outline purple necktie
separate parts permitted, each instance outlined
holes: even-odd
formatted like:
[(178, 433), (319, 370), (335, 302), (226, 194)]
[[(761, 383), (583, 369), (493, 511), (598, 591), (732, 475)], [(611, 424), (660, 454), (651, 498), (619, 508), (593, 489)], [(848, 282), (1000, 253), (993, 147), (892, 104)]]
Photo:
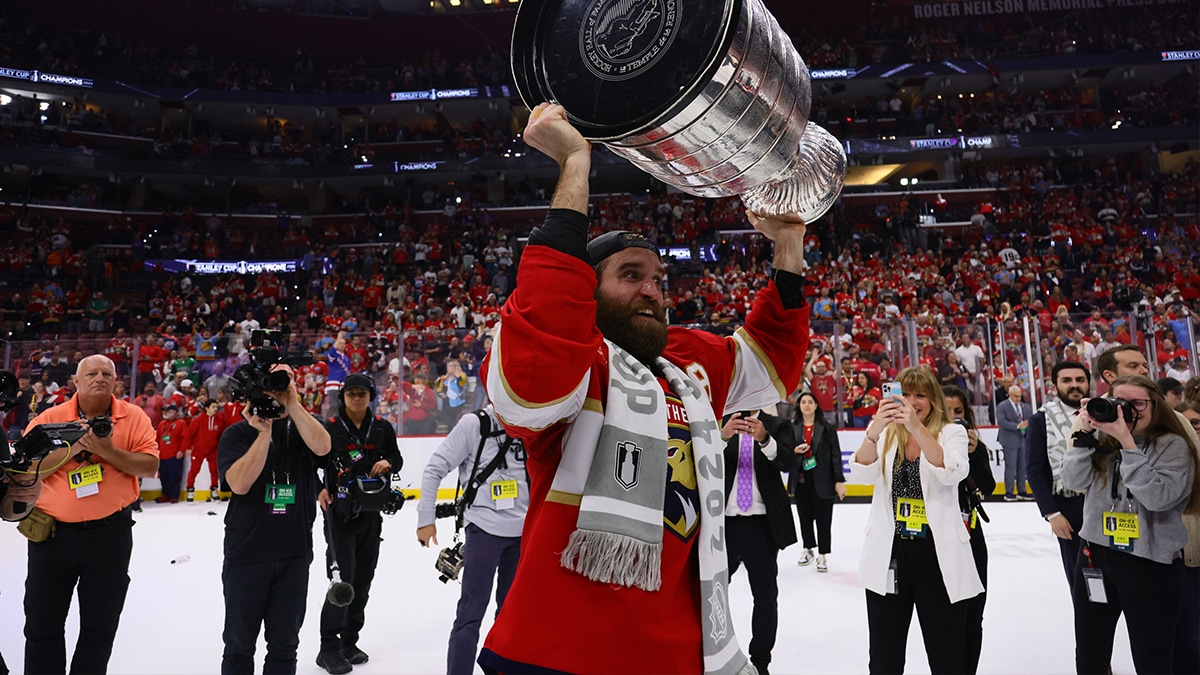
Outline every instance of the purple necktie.
[(736, 497), (738, 509), (747, 513), (753, 503), (752, 492), (752, 486), (753, 474), (752, 470), (754, 439), (750, 434), (740, 434), (739, 456), (737, 474), (737, 493)]

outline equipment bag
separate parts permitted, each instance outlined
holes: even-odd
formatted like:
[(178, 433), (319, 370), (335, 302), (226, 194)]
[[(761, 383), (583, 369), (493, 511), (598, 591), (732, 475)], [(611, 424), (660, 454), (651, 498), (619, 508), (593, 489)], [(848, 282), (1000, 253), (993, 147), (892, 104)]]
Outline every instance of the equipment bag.
[(49, 514), (36, 507), (31, 510), (27, 517), (20, 521), (17, 530), (32, 542), (39, 543), (46, 541), (54, 536), (56, 529), (56, 520)]

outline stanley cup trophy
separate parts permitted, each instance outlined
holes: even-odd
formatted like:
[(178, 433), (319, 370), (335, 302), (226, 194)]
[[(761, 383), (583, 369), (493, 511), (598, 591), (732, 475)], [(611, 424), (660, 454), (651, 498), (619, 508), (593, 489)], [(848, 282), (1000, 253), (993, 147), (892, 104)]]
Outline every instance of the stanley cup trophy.
[(762, 215), (798, 214), (811, 224), (831, 207), (845, 182), (846, 158), (839, 141), (818, 125), (807, 123), (812, 99), (808, 70), (789, 39), (760, 0), (522, 0), (516, 16), (512, 45), (512, 63), (517, 90), (529, 107), (546, 100), (563, 105), (572, 124), (589, 140), (600, 142), (642, 170), (692, 195), (711, 198), (740, 195), (746, 207)]

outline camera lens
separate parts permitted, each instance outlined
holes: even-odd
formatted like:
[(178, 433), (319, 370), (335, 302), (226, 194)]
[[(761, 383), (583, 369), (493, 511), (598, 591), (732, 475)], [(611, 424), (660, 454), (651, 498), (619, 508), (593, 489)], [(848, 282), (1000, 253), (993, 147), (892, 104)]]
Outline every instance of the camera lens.
[(92, 431), (97, 437), (102, 438), (107, 437), (111, 434), (113, 426), (110, 418), (101, 416), (93, 419), (89, 421), (89, 426)]
[(1107, 423), (1116, 422), (1118, 415), (1118, 405), (1109, 399), (1103, 398), (1092, 398), (1088, 403), (1086, 407), (1089, 416), (1095, 421), (1103, 423)]
[(286, 391), (291, 383), (291, 377), (289, 372), (282, 370), (277, 370), (266, 374), (263, 378), (262, 386), (265, 391), (276, 392), (281, 392)]

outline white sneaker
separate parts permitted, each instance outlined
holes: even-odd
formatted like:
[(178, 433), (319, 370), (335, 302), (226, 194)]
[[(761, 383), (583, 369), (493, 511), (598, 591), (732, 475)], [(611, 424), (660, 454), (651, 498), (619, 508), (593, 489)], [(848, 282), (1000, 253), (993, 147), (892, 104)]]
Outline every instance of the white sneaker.
[(814, 559), (814, 557), (811, 549), (805, 549), (797, 564), (800, 566), (808, 566)]
[(826, 559), (824, 555), (822, 555), (817, 557), (816, 561), (817, 563), (817, 572), (828, 572), (828, 567)]

